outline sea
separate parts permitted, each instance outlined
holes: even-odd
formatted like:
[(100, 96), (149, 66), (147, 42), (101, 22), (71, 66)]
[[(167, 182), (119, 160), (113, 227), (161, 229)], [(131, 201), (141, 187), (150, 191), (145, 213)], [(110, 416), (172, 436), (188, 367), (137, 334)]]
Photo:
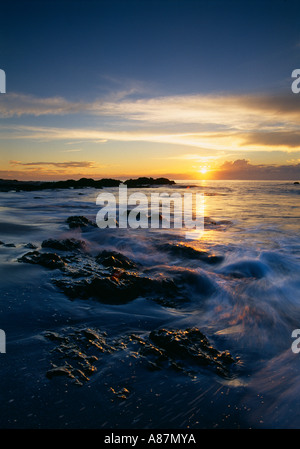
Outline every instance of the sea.
[[(267, 429), (300, 428), (300, 342), (298, 349), (297, 340), (300, 332), (300, 186), (292, 181), (199, 181), (181, 180), (174, 185), (127, 189), (129, 193), (179, 193), (190, 192), (203, 194), (204, 231), (194, 238), (187, 238), (184, 229), (150, 228), (112, 228), (102, 229), (97, 226), (70, 227), (66, 219), (79, 215), (95, 223), (99, 207), (96, 197), (105, 191), (117, 196), (118, 188), (50, 189), (46, 190), (1, 192), (0, 244), (0, 326), (1, 330), (0, 377), (0, 429)], [(101, 299), (101, 291), (95, 296), (70, 295), (54, 281), (65, 275), (61, 270), (36, 263), (24, 263), (23, 255), (30, 253), (56, 253), (74, 270), (71, 284), (85, 277), (74, 261), (91, 274), (95, 257), (104, 250), (122, 254), (139, 266), (138, 271), (144, 275), (175, 282), (182, 293), (168, 296), (168, 286), (162, 299), (143, 291), (127, 300)], [(225, 372), (219, 373), (213, 358), (207, 363), (198, 363), (200, 342), (189, 339), (191, 329), (198, 329), (218, 352), (229, 351), (234, 361)], [(72, 251), (45, 248), (41, 243), (48, 239), (62, 240), (71, 239), (84, 241), (84, 249)], [(165, 345), (159, 340), (151, 340), (152, 335), (162, 330), (174, 338), (173, 345)], [(107, 274), (116, 277), (122, 270), (111, 272), (108, 268)]]

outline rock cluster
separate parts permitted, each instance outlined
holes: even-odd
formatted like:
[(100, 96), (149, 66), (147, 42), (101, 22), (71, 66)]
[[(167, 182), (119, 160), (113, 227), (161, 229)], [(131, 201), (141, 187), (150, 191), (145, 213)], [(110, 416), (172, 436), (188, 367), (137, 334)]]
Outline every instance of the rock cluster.
[[(120, 351), (126, 351), (127, 355), (133, 358), (135, 362), (148, 370), (175, 370), (184, 375), (195, 377), (201, 371), (208, 370), (224, 378), (230, 378), (233, 374), (233, 368), (238, 364), (238, 358), (234, 358), (228, 351), (220, 351), (214, 347), (200, 330), (194, 327), (181, 330), (175, 329), (155, 329), (146, 335), (128, 334), (115, 338), (110, 338), (106, 332), (102, 332), (97, 329), (86, 328), (65, 330), (62, 334), (55, 332), (45, 332), (44, 337), (57, 344), (51, 351), (52, 356), (51, 367), (46, 374), (49, 379), (56, 377), (64, 377), (81, 386), (88, 382), (91, 376), (97, 372), (97, 368), (103, 361), (103, 357), (108, 357)], [(118, 392), (111, 386), (110, 391), (125, 400), (129, 392), (125, 387)]]

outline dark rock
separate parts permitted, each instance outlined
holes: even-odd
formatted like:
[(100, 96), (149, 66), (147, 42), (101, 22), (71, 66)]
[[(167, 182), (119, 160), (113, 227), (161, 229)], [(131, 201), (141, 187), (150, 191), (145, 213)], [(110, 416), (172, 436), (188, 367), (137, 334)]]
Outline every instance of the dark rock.
[[(103, 367), (105, 362), (109, 365), (113, 364), (118, 370), (118, 363), (124, 363), (124, 356), (120, 352), (126, 351), (129, 366), (136, 370), (136, 364), (151, 371), (173, 369), (180, 373), (194, 378), (200, 372), (212, 369), (217, 375), (227, 378), (234, 374), (232, 370), (237, 364), (238, 358), (234, 359), (228, 351), (220, 351), (213, 347), (205, 335), (197, 328), (189, 328), (182, 330), (171, 330), (163, 329), (155, 330), (142, 337), (136, 334), (122, 335), (113, 338), (95, 328), (86, 327), (81, 329), (67, 328), (60, 333), (56, 332), (48, 332), (44, 334), (51, 344), (57, 344), (51, 351), (51, 368), (47, 371), (46, 376), (49, 380), (59, 377), (65, 377), (77, 385), (83, 385), (89, 381), (91, 376), (96, 373), (99, 365)], [(129, 389), (125, 387), (117, 389), (111, 387), (110, 389), (113, 394), (122, 399), (126, 399), (129, 393)]]
[(153, 298), (165, 296), (170, 297), (174, 292), (179, 293), (173, 281), (154, 279), (140, 275), (136, 273), (128, 273), (124, 271), (108, 275), (95, 275), (78, 280), (58, 279), (53, 281), (65, 294), (71, 298), (84, 298), (82, 299), (92, 298), (106, 303), (115, 304), (125, 303), (142, 296), (149, 298)]
[(224, 260), (223, 256), (211, 254), (207, 251), (197, 250), (189, 246), (182, 244), (172, 244), (166, 243), (168, 244), (162, 244), (158, 246), (158, 249), (168, 252), (173, 255), (183, 258), (187, 258), (191, 260), (200, 260), (206, 263), (211, 264), (218, 264)]
[(128, 188), (129, 187), (133, 187), (138, 188), (154, 186), (167, 185), (174, 185), (176, 181), (172, 181), (166, 178), (159, 178), (155, 179), (151, 177), (138, 177), (140, 178), (127, 180), (123, 183), (126, 184)]
[(82, 178), (78, 180), (71, 179), (58, 181), (51, 181), (47, 182), (39, 181), (26, 181), (10, 180), (0, 179), (0, 191), (36, 191), (48, 189), (71, 189), (92, 188), (101, 189), (104, 187), (114, 187), (120, 185), (121, 181), (112, 179), (107, 179), (95, 180), (91, 178)]
[(17, 246), (13, 243), (6, 243), (8, 244), (3, 244), (3, 246), (8, 247), (15, 247)]
[(117, 180), (109, 178), (104, 178), (99, 181), (99, 182), (101, 185), (101, 187), (118, 187), (118, 186), (123, 183), (119, 180)]
[(299, 182), (297, 181), (293, 183), (295, 184), (293, 185), (299, 185)]
[(37, 251), (33, 251), (27, 253), (18, 259), (19, 262), (29, 263), (34, 264), (38, 264), (51, 269), (59, 269), (65, 266), (66, 262), (60, 256), (55, 253), (40, 253)]
[(204, 228), (207, 229), (214, 229), (223, 230), (227, 228), (228, 227), (233, 225), (233, 222), (229, 220), (221, 220), (217, 221), (209, 217), (204, 217)]
[(66, 239), (60, 240), (52, 239), (44, 240), (41, 245), (44, 248), (49, 248), (68, 251), (76, 250), (85, 248), (86, 244), (83, 240), (77, 240), (72, 238), (70, 239)]
[(127, 399), (128, 396), (130, 392), (127, 388), (124, 387), (120, 389), (122, 390), (116, 391), (114, 388), (110, 387), (110, 390), (117, 398), (122, 399)]
[(31, 243), (29, 243), (25, 245), (25, 248), (32, 249), (36, 249), (37, 247), (37, 246)]
[(45, 375), (50, 379), (56, 377), (65, 376), (70, 379), (76, 384), (81, 386), (90, 380), (90, 376), (94, 374), (97, 370), (96, 364), (100, 356), (106, 353), (110, 354), (117, 349), (112, 346), (107, 342), (106, 333), (102, 333), (97, 330), (87, 328), (72, 331), (66, 335), (62, 335), (55, 332), (47, 332), (43, 335), (52, 342), (57, 342), (57, 346), (52, 351), (52, 355), (54, 359), (51, 363), (52, 367)]
[(130, 270), (139, 268), (138, 267), (138, 265), (127, 257), (120, 253), (113, 251), (108, 251), (104, 250), (96, 256), (96, 262), (106, 267), (110, 267), (121, 268)]
[(47, 371), (46, 376), (50, 379), (52, 379), (54, 377), (61, 376), (65, 376), (73, 378), (75, 378), (72, 373), (72, 370), (68, 369), (69, 368), (65, 365), (63, 366), (57, 367), (55, 366), (51, 369)]
[(167, 356), (173, 359), (181, 361), (189, 360), (194, 363), (201, 366), (210, 366), (215, 369), (217, 373), (223, 376), (227, 376), (229, 366), (235, 362), (234, 359), (228, 351), (220, 351), (214, 348), (204, 334), (197, 328), (190, 328), (183, 330), (173, 330), (161, 329), (150, 333), (149, 338), (157, 347), (166, 351)]
[(69, 216), (66, 221), (68, 224), (70, 228), (82, 228), (90, 226), (97, 226), (96, 223), (90, 220), (84, 216)]
[[(95, 258), (85, 253), (70, 251), (62, 256), (55, 253), (43, 253), (36, 250), (23, 255), (17, 261), (25, 263), (38, 264), (51, 269), (60, 269), (64, 276), (52, 279), (53, 283), (70, 298), (92, 299), (109, 304), (121, 304), (142, 297), (153, 300), (167, 307), (177, 307), (188, 300), (181, 291), (181, 287), (175, 283), (173, 279), (162, 277), (161, 274), (150, 277), (138, 270), (138, 265), (122, 254), (110, 251), (103, 251)], [(60, 241), (51, 239), (42, 243), (43, 247), (49, 246), (60, 249), (69, 250), (76, 248), (82, 242), (70, 239)]]

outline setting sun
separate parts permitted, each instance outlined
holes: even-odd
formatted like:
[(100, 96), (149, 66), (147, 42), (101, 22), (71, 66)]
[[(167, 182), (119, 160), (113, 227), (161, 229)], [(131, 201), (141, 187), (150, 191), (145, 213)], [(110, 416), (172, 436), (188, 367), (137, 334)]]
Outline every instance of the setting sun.
[(206, 167), (202, 167), (199, 171), (201, 174), (206, 174), (207, 172), (208, 171)]

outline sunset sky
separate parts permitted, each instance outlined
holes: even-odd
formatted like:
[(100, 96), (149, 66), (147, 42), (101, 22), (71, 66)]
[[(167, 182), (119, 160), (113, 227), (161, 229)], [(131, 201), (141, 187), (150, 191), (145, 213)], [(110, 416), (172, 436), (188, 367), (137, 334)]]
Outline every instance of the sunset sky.
[(300, 0), (245, 1), (191, 0), (170, 0), (26, 1), (7, 0), (1, 3), (0, 54), (0, 68), (6, 72), (6, 94), (0, 94), (0, 140), (1, 156), (0, 177), (31, 180), (79, 178), (83, 176), (96, 178), (110, 177), (165, 176), (175, 179), (300, 179), (300, 95), (292, 92), (292, 71), (300, 66)]

